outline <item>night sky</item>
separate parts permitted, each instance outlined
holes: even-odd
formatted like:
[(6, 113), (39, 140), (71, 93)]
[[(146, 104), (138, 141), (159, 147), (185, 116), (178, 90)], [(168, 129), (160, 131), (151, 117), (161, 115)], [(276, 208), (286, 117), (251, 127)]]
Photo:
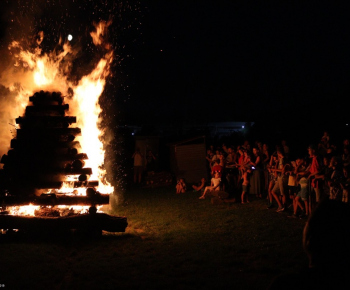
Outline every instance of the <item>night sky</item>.
[[(58, 34), (67, 32), (69, 27), (82, 35), (87, 33), (92, 21), (98, 18), (113, 18), (110, 37), (118, 57), (114, 69), (114, 75), (105, 91), (112, 97), (118, 120), (129, 124), (170, 123), (188, 121), (235, 121), (284, 120), (288, 122), (296, 119), (306, 121), (324, 119), (345, 122), (347, 118), (350, 74), (349, 5), (341, 5), (329, 2), (316, 4), (296, 1), (278, 1), (282, 3), (250, 3), (246, 1), (160, 1), (111, 1), (88, 1), (82, 6), (74, 1), (56, 1), (56, 7), (42, 6), (41, 11), (33, 10), (37, 24), (33, 30), (43, 27), (51, 30), (51, 41), (56, 40)], [(9, 1), (2, 13), (2, 40), (6, 39), (8, 29), (11, 25), (7, 11), (16, 4), (33, 1)]]

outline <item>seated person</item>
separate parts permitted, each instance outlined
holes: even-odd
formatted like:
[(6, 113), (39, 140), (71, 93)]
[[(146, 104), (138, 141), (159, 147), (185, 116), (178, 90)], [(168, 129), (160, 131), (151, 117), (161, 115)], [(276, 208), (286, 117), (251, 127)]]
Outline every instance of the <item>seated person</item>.
[(177, 183), (176, 188), (176, 193), (178, 193), (176, 194), (185, 193), (187, 189), (186, 186), (185, 180), (182, 178), (180, 178)]
[(206, 183), (206, 179), (203, 177), (198, 185), (192, 185), (192, 188), (195, 189), (193, 190), (197, 192), (199, 191), (203, 191), (205, 187)]
[(206, 186), (202, 195), (202, 196), (199, 197), (199, 199), (205, 199), (205, 197), (209, 195), (216, 196), (217, 196), (219, 191), (220, 191), (221, 179), (220, 174), (217, 170), (214, 174), (214, 176), (211, 180), (211, 184), (210, 186)]

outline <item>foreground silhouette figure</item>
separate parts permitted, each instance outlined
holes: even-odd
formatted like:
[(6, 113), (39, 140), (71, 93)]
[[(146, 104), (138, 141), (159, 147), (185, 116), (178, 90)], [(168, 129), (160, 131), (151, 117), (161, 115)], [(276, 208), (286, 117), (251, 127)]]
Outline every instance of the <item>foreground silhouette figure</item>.
[(293, 274), (281, 275), (274, 280), (268, 289), (349, 289), (350, 253), (350, 206), (339, 201), (331, 200), (323, 200), (315, 209), (304, 228), (303, 239), (303, 245), (309, 260), (309, 268)]

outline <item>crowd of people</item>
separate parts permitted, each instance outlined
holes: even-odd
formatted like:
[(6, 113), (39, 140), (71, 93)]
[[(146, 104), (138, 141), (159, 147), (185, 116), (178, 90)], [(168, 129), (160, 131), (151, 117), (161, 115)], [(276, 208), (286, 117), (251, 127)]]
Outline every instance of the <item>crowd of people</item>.
[(350, 166), (349, 139), (344, 138), (343, 143), (337, 145), (331, 142), (328, 132), (324, 132), (318, 143), (305, 148), (305, 153), (300, 156), (293, 155), (293, 148), (289, 148), (287, 141), (283, 140), (271, 150), (268, 145), (258, 141), (253, 143), (246, 141), (241, 145), (231, 146), (224, 144), (216, 147), (210, 146), (207, 150), (206, 156), (210, 183), (203, 178), (198, 185), (193, 185), (193, 190), (201, 192), (200, 199), (210, 196), (218, 197), (218, 195), (224, 196), (222, 192), (230, 194), (224, 201), (231, 202), (249, 203), (251, 197), (267, 199), (267, 209), (274, 209), (278, 212), (283, 212), (289, 209), (292, 218), (307, 217), (313, 208), (323, 199), (339, 200), (345, 203), (349, 201), (350, 176), (349, 172)]

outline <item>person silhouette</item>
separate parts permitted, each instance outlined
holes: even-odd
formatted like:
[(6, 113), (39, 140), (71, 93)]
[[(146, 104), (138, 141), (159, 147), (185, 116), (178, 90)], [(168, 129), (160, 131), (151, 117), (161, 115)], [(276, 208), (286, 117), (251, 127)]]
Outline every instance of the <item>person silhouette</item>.
[(342, 289), (348, 289), (349, 285), (348, 276), (350, 269), (350, 206), (340, 201), (325, 199), (319, 203), (312, 213), (304, 228), (303, 237), (303, 245), (309, 261), (309, 268), (293, 274), (283, 275), (276, 277), (268, 289)]

